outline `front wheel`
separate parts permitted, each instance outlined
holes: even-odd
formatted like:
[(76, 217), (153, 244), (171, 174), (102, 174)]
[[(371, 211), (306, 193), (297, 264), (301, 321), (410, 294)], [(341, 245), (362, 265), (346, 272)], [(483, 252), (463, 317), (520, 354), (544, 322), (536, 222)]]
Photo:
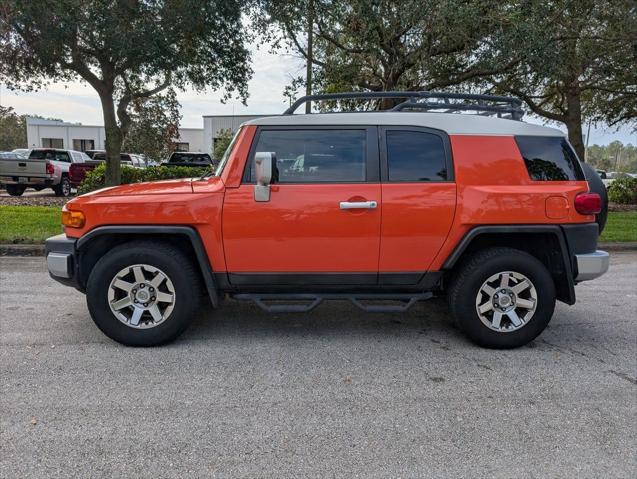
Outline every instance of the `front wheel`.
[(195, 264), (178, 249), (168, 244), (157, 241), (134, 241), (116, 247), (100, 259), (92, 270), (88, 281), (86, 294), (89, 311), (96, 325), (110, 338), (125, 345), (136, 346), (154, 346), (172, 341), (186, 329), (197, 312), (201, 293), (201, 284)]
[(461, 328), (470, 339), (481, 346), (500, 349), (517, 347), (527, 344), (538, 336), (547, 326), (553, 314), (555, 303), (555, 288), (552, 277), (544, 264), (528, 253), (510, 248), (492, 248), (473, 255), (462, 265), (452, 281), (448, 293), (448, 298), (451, 311)]

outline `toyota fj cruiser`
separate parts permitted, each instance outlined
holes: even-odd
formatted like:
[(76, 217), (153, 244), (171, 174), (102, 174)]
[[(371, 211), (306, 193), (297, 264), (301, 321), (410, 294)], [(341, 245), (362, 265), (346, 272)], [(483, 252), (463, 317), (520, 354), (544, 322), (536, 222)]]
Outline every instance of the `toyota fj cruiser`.
[[(580, 161), (560, 130), (524, 123), (519, 100), (503, 97), (424, 92), (386, 92), (339, 94), (303, 97), (282, 115), (249, 121), (240, 128), (214, 174), (198, 178), (125, 185), (92, 192), (69, 201), (61, 212), (65, 234), (50, 238), (46, 244), (48, 270), (53, 278), (85, 292), (91, 317), (104, 333), (122, 344), (143, 346), (158, 345), (176, 338), (189, 324), (204, 298), (217, 308), (225, 296), (254, 301), (267, 311), (308, 311), (326, 299), (347, 299), (369, 311), (404, 311), (416, 302), (437, 295), (447, 295), (451, 312), (469, 338), (486, 347), (511, 348), (530, 342), (544, 330), (553, 315), (556, 299), (570, 305), (575, 302), (575, 284), (601, 276), (608, 269), (609, 254), (597, 250), (597, 239), (605, 217), (605, 191), (596, 174)], [(391, 111), (292, 115), (302, 102), (351, 99), (406, 98)]]

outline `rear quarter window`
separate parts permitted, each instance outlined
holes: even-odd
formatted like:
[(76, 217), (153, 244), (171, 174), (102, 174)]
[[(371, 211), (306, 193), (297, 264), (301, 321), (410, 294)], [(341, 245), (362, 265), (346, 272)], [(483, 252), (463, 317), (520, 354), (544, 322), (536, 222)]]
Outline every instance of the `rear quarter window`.
[(577, 156), (565, 138), (560, 137), (516, 136), (515, 140), (523, 158), (530, 177), (533, 181), (583, 181), (585, 178)]

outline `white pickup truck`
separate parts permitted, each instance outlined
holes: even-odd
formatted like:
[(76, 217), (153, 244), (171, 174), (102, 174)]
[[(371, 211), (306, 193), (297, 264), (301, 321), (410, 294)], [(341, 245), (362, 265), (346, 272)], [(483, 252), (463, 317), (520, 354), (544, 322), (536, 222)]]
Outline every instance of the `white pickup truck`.
[(3, 154), (0, 158), (0, 182), (11, 196), (21, 196), (28, 187), (38, 190), (51, 187), (57, 196), (71, 196), (71, 185), (69, 177), (69, 168), (72, 163), (81, 163), (90, 159), (85, 153), (72, 150), (44, 148), (37, 148), (32, 150), (26, 160), (14, 154)]

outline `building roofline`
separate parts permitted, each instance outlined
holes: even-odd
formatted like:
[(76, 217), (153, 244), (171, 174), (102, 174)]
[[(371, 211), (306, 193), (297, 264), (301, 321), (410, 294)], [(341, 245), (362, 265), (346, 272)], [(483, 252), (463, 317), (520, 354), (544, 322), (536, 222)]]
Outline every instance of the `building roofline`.
[(104, 128), (103, 125), (91, 125), (79, 123), (65, 122), (67, 121), (50, 120), (32, 117), (27, 116), (27, 125), (40, 126), (52, 126), (75, 127), (83, 127), (100, 128)]
[(277, 116), (281, 114), (275, 114), (271, 113), (269, 114), (243, 114), (239, 115), (235, 114), (235, 115), (231, 114), (225, 115), (202, 115), (203, 118), (230, 118), (228, 117), (243, 118), (261, 117), (270, 116)]

